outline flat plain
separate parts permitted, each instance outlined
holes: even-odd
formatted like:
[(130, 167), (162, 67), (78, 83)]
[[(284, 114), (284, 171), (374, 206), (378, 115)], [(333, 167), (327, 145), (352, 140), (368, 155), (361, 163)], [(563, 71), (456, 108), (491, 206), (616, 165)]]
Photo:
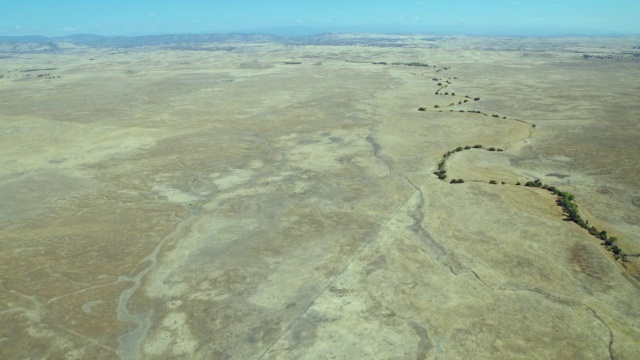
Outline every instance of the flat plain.
[[(0, 66), (0, 358), (7, 359), (375, 359), (549, 359), (636, 359), (640, 349), (640, 101), (640, 38), (482, 38), (455, 36), (342, 34), (323, 36), (308, 42), (230, 40), (181, 48), (164, 46), (100, 47), (59, 44), (55, 51), (41, 46), (1, 47)], [(574, 194), (582, 216), (617, 240), (624, 257), (617, 260), (596, 237), (566, 218), (552, 193), (515, 183), (537, 180)], [(442, 181), (434, 174), (445, 153), (466, 145), (472, 148), (454, 153), (446, 160), (447, 179)]]

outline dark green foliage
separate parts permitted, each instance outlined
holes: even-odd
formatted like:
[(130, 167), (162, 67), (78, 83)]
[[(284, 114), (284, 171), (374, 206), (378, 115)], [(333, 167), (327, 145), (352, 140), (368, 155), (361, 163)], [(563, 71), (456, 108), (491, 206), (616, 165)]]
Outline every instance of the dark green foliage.
[(467, 103), (469, 101), (465, 99), (464, 102), (465, 103)]
[(491, 147), (487, 150), (490, 151), (496, 151), (496, 148), (495, 147)]
[(520, 186), (521, 184), (521, 182), (516, 182), (516, 184), (514, 185)]
[(602, 230), (604, 231), (602, 231), (597, 235), (599, 239), (600, 239), (606, 242), (608, 239), (608, 237), (606, 231)]
[(425, 67), (429, 67), (430, 65), (425, 63), (415, 62), (408, 62), (410, 63), (406, 63), (403, 65), (408, 66)]
[(441, 106), (438, 105), (434, 105), (434, 108), (438, 108)]
[(533, 181), (529, 181), (525, 183), (525, 186), (530, 187), (541, 187), (542, 185), (541, 181), (537, 179)]
[(455, 93), (451, 93), (452, 96), (455, 96)]
[(425, 107), (422, 107), (418, 108), (418, 111), (426, 111), (426, 108)]
[(452, 184), (459, 184), (464, 183), (464, 180), (462, 179), (453, 179), (449, 182)]
[(457, 152), (459, 152), (463, 150), (463, 148), (462, 147), (458, 147), (454, 150)]
[(481, 98), (478, 97), (474, 98), (474, 101), (479, 101), (480, 99)]
[(484, 146), (480, 145), (474, 145), (473, 148), (478, 149), (482, 148)]
[(499, 152), (503, 152), (504, 150), (500, 148), (495, 149)]
[(465, 150), (467, 150), (471, 149), (471, 147), (467, 145), (467, 146), (464, 147)]
[(497, 181), (495, 180), (490, 180), (489, 183), (492, 184), (497, 184)]
[(497, 118), (500, 116), (496, 114), (493, 114), (492, 117)]
[(447, 178), (446, 171), (447, 170), (441, 169), (433, 173), (441, 180), (445, 180)]
[(621, 254), (621, 250), (617, 245), (613, 245), (610, 250), (616, 257), (616, 258)]

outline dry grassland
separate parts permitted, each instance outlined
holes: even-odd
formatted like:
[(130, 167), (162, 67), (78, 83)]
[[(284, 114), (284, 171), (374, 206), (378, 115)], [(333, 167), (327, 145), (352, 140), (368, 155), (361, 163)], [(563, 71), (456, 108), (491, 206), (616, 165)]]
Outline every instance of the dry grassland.
[[(635, 359), (640, 351), (639, 258), (616, 261), (600, 242), (574, 223), (566, 222), (551, 193), (513, 184), (535, 179), (575, 194), (583, 217), (615, 237), (626, 254), (640, 254), (640, 62), (583, 56), (583, 52), (602, 57), (637, 46), (637, 39), (491, 39), (452, 37), (395, 36), (402, 47), (233, 43), (233, 51), (169, 50), (157, 47), (123, 49), (71, 47), (61, 53), (10, 53), (0, 59), (0, 249), (0, 358), (103, 359), (354, 359), (358, 358), (473, 359)], [(452, 185), (432, 175), (444, 153), (462, 145), (497, 146), (505, 151), (468, 150), (453, 154), (446, 164), (449, 178), (463, 178), (466, 183)], [(425, 62), (430, 67), (397, 65), (393, 63)]]

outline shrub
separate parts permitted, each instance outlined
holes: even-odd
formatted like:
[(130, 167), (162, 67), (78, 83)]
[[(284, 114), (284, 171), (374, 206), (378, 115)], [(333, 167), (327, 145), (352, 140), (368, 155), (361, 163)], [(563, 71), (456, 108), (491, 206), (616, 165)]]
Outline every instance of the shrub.
[(458, 147), (454, 150), (457, 152), (459, 152), (463, 150), (463, 148), (462, 147)]
[(492, 184), (497, 184), (497, 181), (493, 180), (490, 180), (489, 183)]
[(471, 149), (471, 147), (467, 145), (467, 146), (464, 147), (465, 150), (467, 150)]
[(516, 184), (514, 185), (520, 186), (521, 184), (521, 182), (516, 182)]
[(480, 99), (481, 98), (478, 97), (474, 98), (474, 101), (479, 101)]
[(473, 148), (479, 149), (483, 147), (484, 146), (477, 144), (479, 145), (474, 145)]
[(490, 151), (495, 151), (496, 150), (495, 147), (491, 147), (487, 150)]
[(438, 108), (441, 106), (438, 105), (434, 105), (434, 108)]
[(418, 111), (426, 111), (426, 108), (425, 107), (422, 107), (418, 108)]
[(493, 114), (492, 117), (497, 118), (500, 116), (496, 114)]

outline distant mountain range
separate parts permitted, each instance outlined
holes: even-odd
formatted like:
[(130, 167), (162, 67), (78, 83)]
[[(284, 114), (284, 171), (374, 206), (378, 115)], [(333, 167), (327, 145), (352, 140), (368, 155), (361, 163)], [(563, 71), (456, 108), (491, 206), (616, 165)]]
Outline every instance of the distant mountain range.
[(303, 44), (324, 45), (358, 45), (386, 47), (399, 47), (407, 46), (394, 35), (372, 34), (334, 34), (330, 33), (309, 35), (286, 35), (247, 33), (219, 33), (217, 34), (176, 34), (133, 36), (104, 36), (89, 34), (82, 34), (60, 37), (30, 36), (0, 36), (0, 53), (37, 53), (65, 51), (74, 46), (129, 48), (148, 46), (160, 46), (172, 49), (183, 49), (198, 50), (203, 49), (203, 45), (212, 44), (225, 45), (222, 47), (218, 46), (216, 50), (234, 50), (234, 43), (247, 43), (277, 42), (299, 45)]
[(258, 34), (234, 33), (230, 34), (173, 34), (157, 35), (135, 36), (131, 37), (123, 36), (113, 36), (113, 37), (88, 34), (80, 34), (62, 37), (28, 36), (0, 36), (0, 44), (41, 44), (64, 43), (87, 46), (98, 47), (131, 47), (161, 45), (184, 44), (201, 44), (233, 41), (250, 42), (274, 41), (283, 38), (282, 36)]

